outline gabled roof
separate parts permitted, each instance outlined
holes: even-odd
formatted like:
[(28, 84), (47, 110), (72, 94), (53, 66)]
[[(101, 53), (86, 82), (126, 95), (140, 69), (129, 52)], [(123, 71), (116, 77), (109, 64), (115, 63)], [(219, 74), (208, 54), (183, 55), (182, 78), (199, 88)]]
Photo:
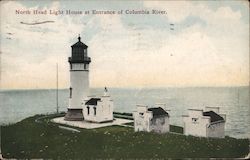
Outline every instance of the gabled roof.
[(101, 100), (100, 98), (92, 98), (88, 100), (85, 104), (86, 105), (97, 105), (97, 102)]
[(158, 116), (169, 116), (167, 112), (163, 109), (160, 107), (156, 107), (158, 108), (148, 108), (148, 111), (152, 111), (153, 113), (153, 117)]
[(224, 118), (219, 115), (213, 111), (206, 111), (208, 112), (203, 112), (203, 116), (209, 116), (211, 118), (211, 122), (224, 121)]

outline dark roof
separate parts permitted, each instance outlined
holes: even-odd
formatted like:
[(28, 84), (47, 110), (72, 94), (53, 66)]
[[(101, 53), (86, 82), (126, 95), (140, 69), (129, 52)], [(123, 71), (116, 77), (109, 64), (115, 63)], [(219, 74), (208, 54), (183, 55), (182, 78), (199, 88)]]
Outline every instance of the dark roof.
[(86, 105), (97, 105), (97, 102), (101, 100), (100, 98), (92, 98), (88, 100), (85, 104)]
[(203, 116), (207, 116), (211, 117), (211, 122), (223, 121), (225, 119), (213, 111), (206, 111), (208, 112), (203, 112)]
[(81, 42), (81, 38), (79, 36), (78, 38), (78, 42), (71, 46), (72, 47), (82, 47), (86, 49), (87, 48), (89, 47), (85, 44)]
[(160, 107), (156, 108), (148, 108), (148, 111), (152, 111), (153, 113), (153, 117), (158, 116), (166, 116), (164, 115), (169, 116), (167, 112), (163, 109)]

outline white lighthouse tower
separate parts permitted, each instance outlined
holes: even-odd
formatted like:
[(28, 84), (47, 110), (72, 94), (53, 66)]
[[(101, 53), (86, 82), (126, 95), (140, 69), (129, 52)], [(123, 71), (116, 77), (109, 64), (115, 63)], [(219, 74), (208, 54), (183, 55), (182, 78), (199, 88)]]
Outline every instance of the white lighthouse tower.
[(78, 40), (78, 42), (71, 46), (72, 50), (72, 54), (71, 57), (69, 57), (68, 61), (70, 65), (70, 82), (69, 93), (70, 91), (69, 98), (69, 103), (68, 110), (64, 118), (66, 120), (76, 121), (84, 119), (82, 109), (82, 105), (84, 101), (84, 98), (88, 96), (87, 95), (89, 90), (89, 65), (91, 61), (91, 59), (87, 54), (87, 50), (88, 46), (85, 44), (81, 42), (81, 39), (79, 35)]

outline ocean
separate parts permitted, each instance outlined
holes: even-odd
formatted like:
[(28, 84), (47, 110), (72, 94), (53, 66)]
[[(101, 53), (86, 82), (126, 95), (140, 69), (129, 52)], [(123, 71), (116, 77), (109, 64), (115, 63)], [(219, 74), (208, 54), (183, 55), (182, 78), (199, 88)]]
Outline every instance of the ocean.
[[(226, 115), (226, 119), (225, 134), (232, 137), (241, 138), (250, 138), (250, 127), (249, 123), (250, 118), (249, 91), (249, 87), (190, 87), (186, 88), (137, 88), (133, 89), (129, 88), (107, 88), (114, 101), (114, 111), (121, 112), (133, 112), (136, 108), (136, 104), (144, 104), (152, 107), (158, 103), (165, 104), (165, 109), (169, 110), (170, 118), (170, 123), (174, 125), (183, 126), (182, 115), (187, 114), (187, 109), (192, 108), (199, 109), (203, 109), (207, 106), (214, 107), (220, 107), (220, 112)], [(27, 117), (37, 114), (56, 113), (56, 89), (45, 89), (43, 90), (0, 90), (0, 124), (3, 125), (15, 123)], [(69, 92), (67, 89), (59, 89), (59, 111), (67, 111)], [(95, 95), (99, 96), (103, 94), (103, 88), (92, 88), (90, 91), (90, 95)]]

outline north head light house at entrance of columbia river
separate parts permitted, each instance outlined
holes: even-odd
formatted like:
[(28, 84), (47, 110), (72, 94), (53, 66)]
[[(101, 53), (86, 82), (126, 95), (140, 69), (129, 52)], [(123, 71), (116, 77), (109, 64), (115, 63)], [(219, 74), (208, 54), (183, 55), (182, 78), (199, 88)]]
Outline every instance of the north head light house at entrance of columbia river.
[(72, 50), (72, 55), (68, 59), (68, 61), (70, 65), (70, 75), (69, 100), (69, 104), (67, 112), (64, 118), (65, 120), (76, 121), (82, 120), (84, 119), (82, 109), (83, 111), (83, 107), (82, 107), (84, 99), (85, 98), (87, 97), (89, 90), (89, 65), (91, 61), (91, 59), (88, 55), (87, 50), (88, 46), (85, 44), (81, 42), (81, 38), (79, 35), (78, 40), (78, 42), (71, 46)]

